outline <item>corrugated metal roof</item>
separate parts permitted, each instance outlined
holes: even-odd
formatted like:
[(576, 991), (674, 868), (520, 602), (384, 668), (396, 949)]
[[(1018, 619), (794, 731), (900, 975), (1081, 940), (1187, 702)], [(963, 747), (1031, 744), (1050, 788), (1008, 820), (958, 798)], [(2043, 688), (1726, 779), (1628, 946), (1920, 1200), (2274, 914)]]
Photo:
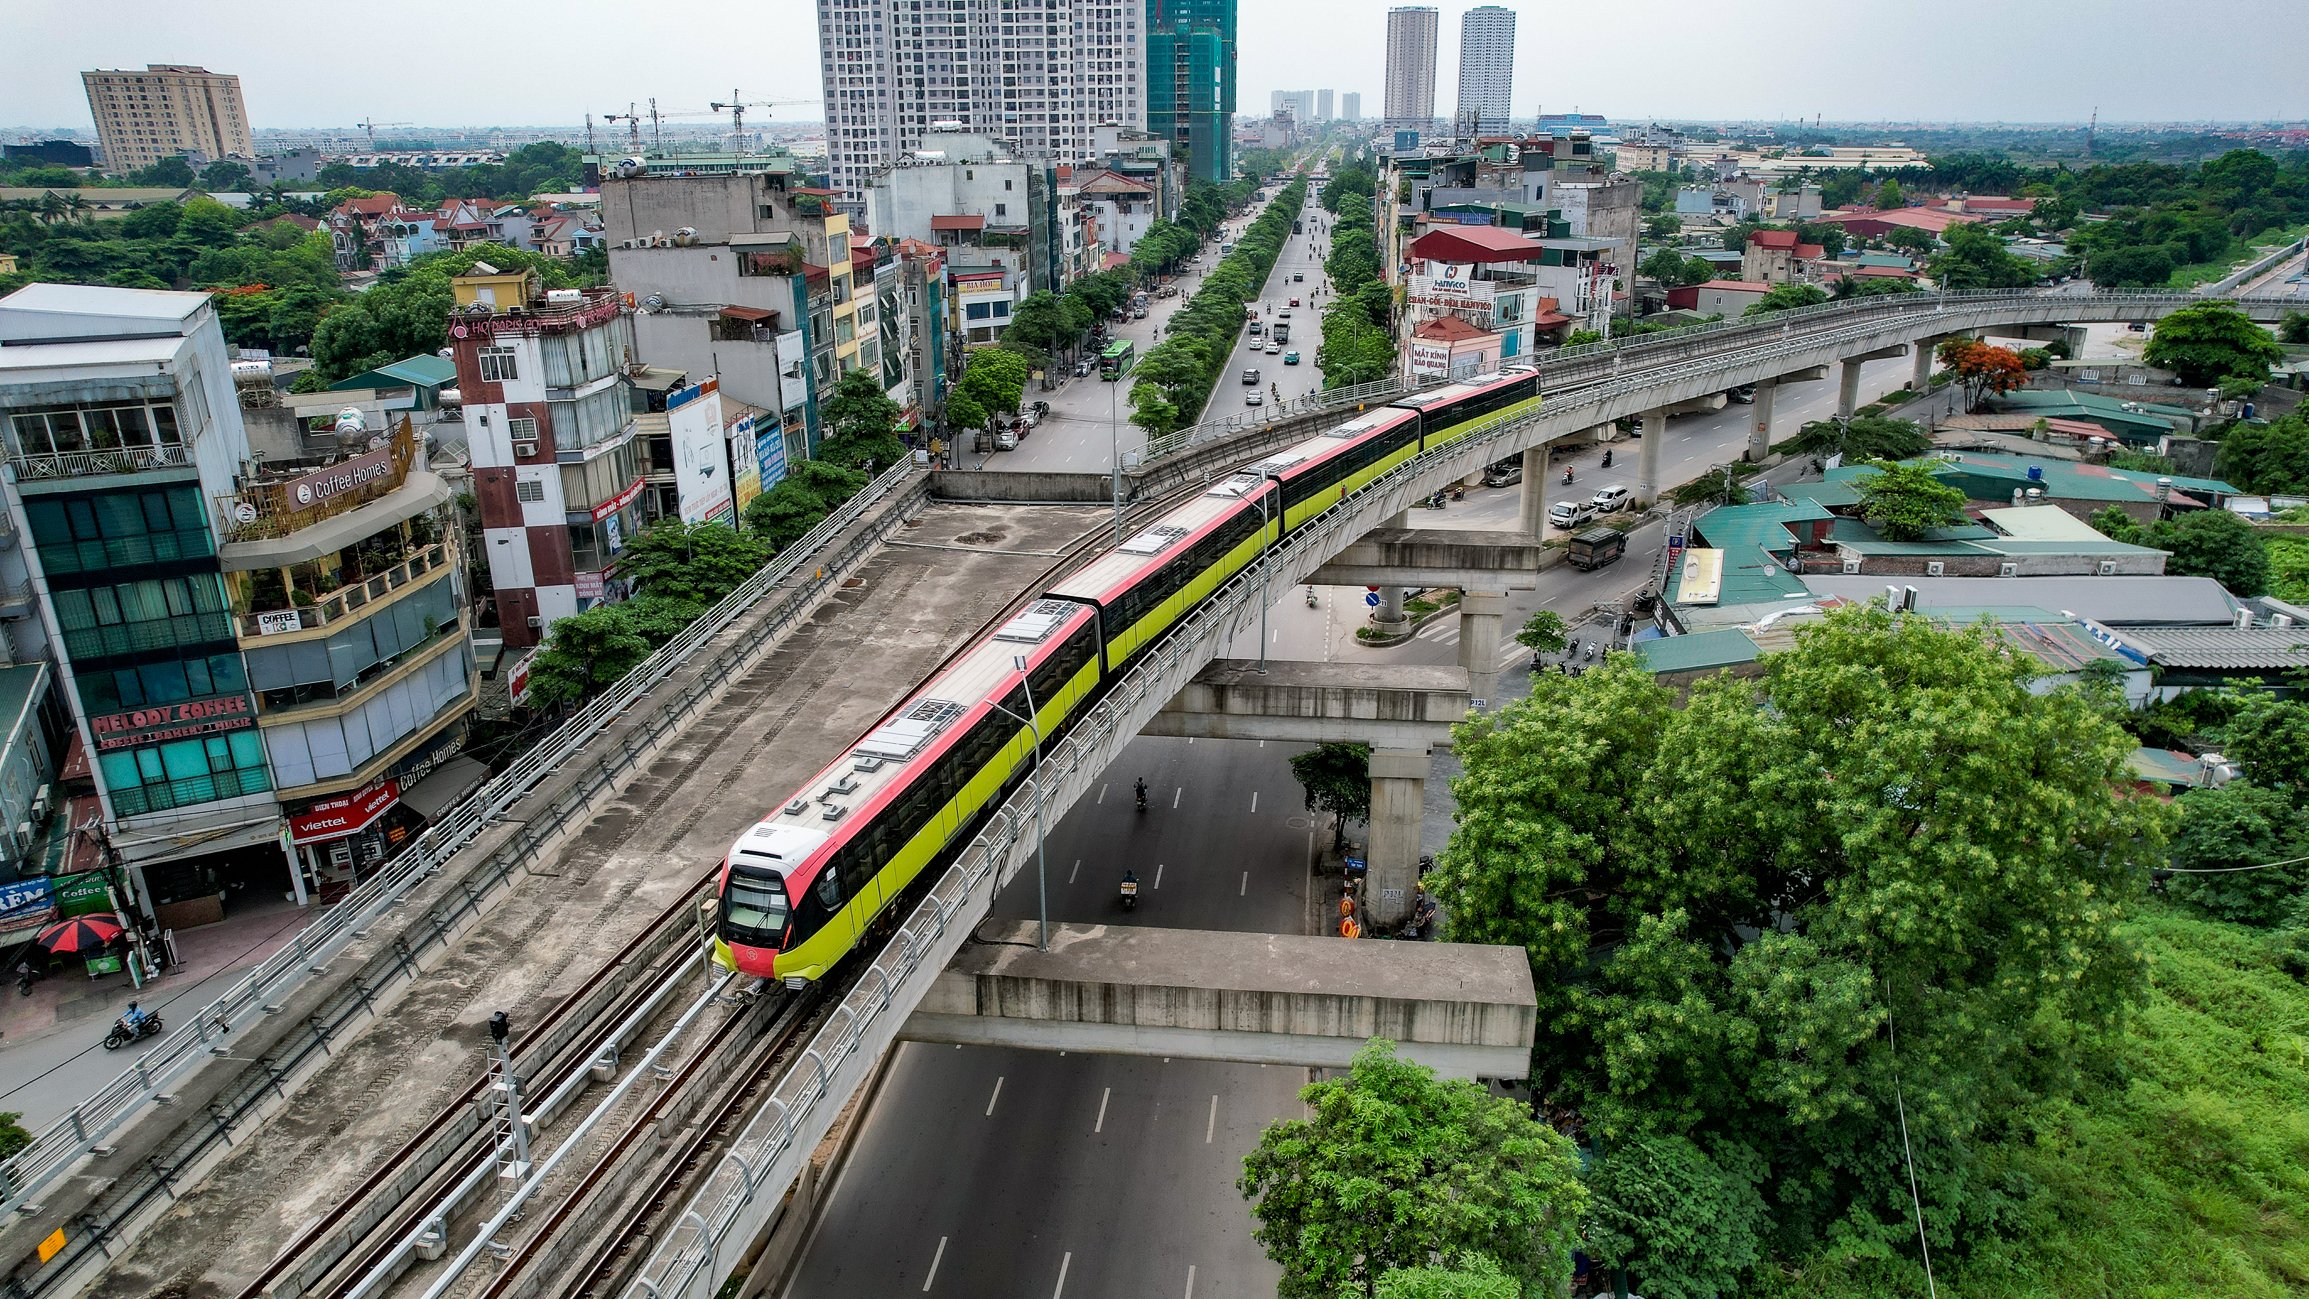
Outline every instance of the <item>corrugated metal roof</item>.
[(1718, 669), (1756, 661), (1761, 651), (1745, 632), (1737, 629), (1723, 629), (1640, 641), (1632, 647), (1645, 668), (1656, 673)]
[[(1977, 577), (1901, 578), (1898, 584), (1918, 587), (1920, 611), (2022, 604), (2070, 614), (2110, 626), (2226, 626), (2232, 624), (2239, 606), (2219, 584), (2211, 578), (2171, 576), (2077, 576), (2073, 577)], [(1882, 594), (1887, 580), (1881, 577), (1814, 575), (1801, 580), (1814, 595), (1864, 601)]]
[(2150, 658), (2157, 666), (2238, 671), (2277, 670), (2309, 667), (2309, 628), (2240, 628), (2230, 627), (2157, 628), (2152, 630), (2126, 630), (2123, 638)]

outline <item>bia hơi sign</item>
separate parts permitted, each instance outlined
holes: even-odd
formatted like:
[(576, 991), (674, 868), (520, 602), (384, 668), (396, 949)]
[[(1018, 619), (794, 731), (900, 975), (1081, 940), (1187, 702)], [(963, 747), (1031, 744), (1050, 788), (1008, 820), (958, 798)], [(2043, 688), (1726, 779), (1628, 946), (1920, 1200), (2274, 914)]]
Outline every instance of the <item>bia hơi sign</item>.
[(90, 718), (90, 725), (99, 753), (149, 744), (235, 731), (254, 726), (254, 711), (249, 696), (242, 694), (137, 709)]
[(315, 508), (336, 497), (389, 477), (395, 471), (391, 447), (378, 449), (289, 481), (283, 487), (292, 510), (300, 511)]

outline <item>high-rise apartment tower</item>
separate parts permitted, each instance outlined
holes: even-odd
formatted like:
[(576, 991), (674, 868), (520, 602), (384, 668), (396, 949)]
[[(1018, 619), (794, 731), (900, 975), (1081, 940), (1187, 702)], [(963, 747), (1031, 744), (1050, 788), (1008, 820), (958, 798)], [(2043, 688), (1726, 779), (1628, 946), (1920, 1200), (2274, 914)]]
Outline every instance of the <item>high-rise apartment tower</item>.
[(1498, 5), (1481, 5), (1463, 14), (1454, 130), (1483, 135), (1504, 134), (1509, 128), (1516, 17), (1514, 10)]
[[(817, 0), (831, 183), (856, 198), (876, 173), (918, 148), (932, 124), (949, 122), (1002, 141), (1025, 156), (1049, 156), (1071, 164), (1093, 158), (1093, 128), (1111, 122), (1144, 129), (1148, 122), (1146, 0), (1075, 0), (1027, 11), (997, 0)], [(1226, 42), (1231, 56), (1231, 2)], [(1231, 57), (1227, 84), (1231, 109)]]
[(1425, 132), (1433, 130), (1439, 15), (1434, 7), (1399, 7), (1388, 11), (1386, 84), (1383, 125), (1392, 130), (1410, 129)]
[(142, 70), (92, 70), (81, 73), (103, 151), (103, 169), (114, 174), (142, 168), (171, 157), (190, 156), (196, 166), (232, 155), (252, 158), (255, 153), (239, 77), (188, 65), (150, 65)]
[(1145, 129), (1171, 143), (1174, 156), (1185, 156), (1189, 176), (1220, 183), (1232, 179), (1231, 125), (1236, 106), (1236, 0), (1147, 0)]
[(1341, 119), (1348, 122), (1359, 122), (1361, 118), (1361, 92), (1343, 92), (1340, 98), (1341, 107), (1340, 112)]

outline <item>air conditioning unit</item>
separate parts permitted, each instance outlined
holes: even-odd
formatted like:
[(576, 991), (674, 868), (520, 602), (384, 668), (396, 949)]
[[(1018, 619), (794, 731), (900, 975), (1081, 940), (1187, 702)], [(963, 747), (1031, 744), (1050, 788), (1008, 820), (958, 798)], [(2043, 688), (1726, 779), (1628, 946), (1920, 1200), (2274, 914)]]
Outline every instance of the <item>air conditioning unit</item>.
[(536, 440), (513, 441), (513, 451), (516, 456), (532, 456), (538, 453), (538, 444)]
[(1926, 575), (1933, 577), (1945, 576), (1945, 562), (1935, 560), (1926, 562)]
[(43, 784), (38, 788), (31, 805), (31, 818), (36, 821), (45, 821), (50, 809), (51, 785)]
[(1999, 566), (1998, 576), (2003, 577), (2017, 577), (2019, 568), (2018, 562), (2002, 562)]
[(1863, 561), (1857, 558), (1845, 558), (1842, 564), (1842, 572), (1847, 575), (1856, 575), (1862, 573)]
[(543, 627), (544, 621), (542, 617), (538, 615), (529, 615), (525, 621), (525, 625), (531, 629), (539, 629)]
[(2101, 560), (2097, 566), (2097, 574), (2103, 576), (2111, 576), (2117, 572), (2117, 563), (2113, 560)]

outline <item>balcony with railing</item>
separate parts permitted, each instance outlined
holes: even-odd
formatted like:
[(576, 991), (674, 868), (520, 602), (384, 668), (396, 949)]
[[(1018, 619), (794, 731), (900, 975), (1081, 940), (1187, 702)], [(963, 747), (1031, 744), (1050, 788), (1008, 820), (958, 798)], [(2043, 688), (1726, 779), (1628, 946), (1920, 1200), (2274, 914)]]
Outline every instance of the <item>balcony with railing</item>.
[(606, 323), (628, 309), (624, 296), (609, 287), (562, 291), (577, 295), (575, 301), (557, 301), (550, 297), (493, 311), (480, 303), (453, 312), (452, 332), (455, 337), (477, 336), (483, 339), (574, 332)]
[(193, 464), (190, 447), (175, 443), (42, 453), (11, 453), (9, 462), (19, 481), (64, 480), (99, 474), (125, 474), (165, 468), (190, 468)]
[(293, 582), (285, 583), (270, 571), (250, 574), (247, 585), (235, 592), (235, 628), (242, 638), (267, 637), (325, 628), (364, 615), (407, 590), (437, 580), (454, 568), (459, 551), (452, 541), (424, 539), (402, 549), (398, 562), (384, 563), (393, 553), (381, 544), (362, 553), (348, 552), (349, 560), (333, 570), (309, 564), (292, 571)]
[(252, 466), (240, 492), (218, 498), (218, 516), (223, 520), (227, 543), (282, 538), (390, 495), (405, 485), (412, 470), (423, 467), (417, 463), (418, 439), (406, 418), (381, 447), (355, 455), (266, 462)]

